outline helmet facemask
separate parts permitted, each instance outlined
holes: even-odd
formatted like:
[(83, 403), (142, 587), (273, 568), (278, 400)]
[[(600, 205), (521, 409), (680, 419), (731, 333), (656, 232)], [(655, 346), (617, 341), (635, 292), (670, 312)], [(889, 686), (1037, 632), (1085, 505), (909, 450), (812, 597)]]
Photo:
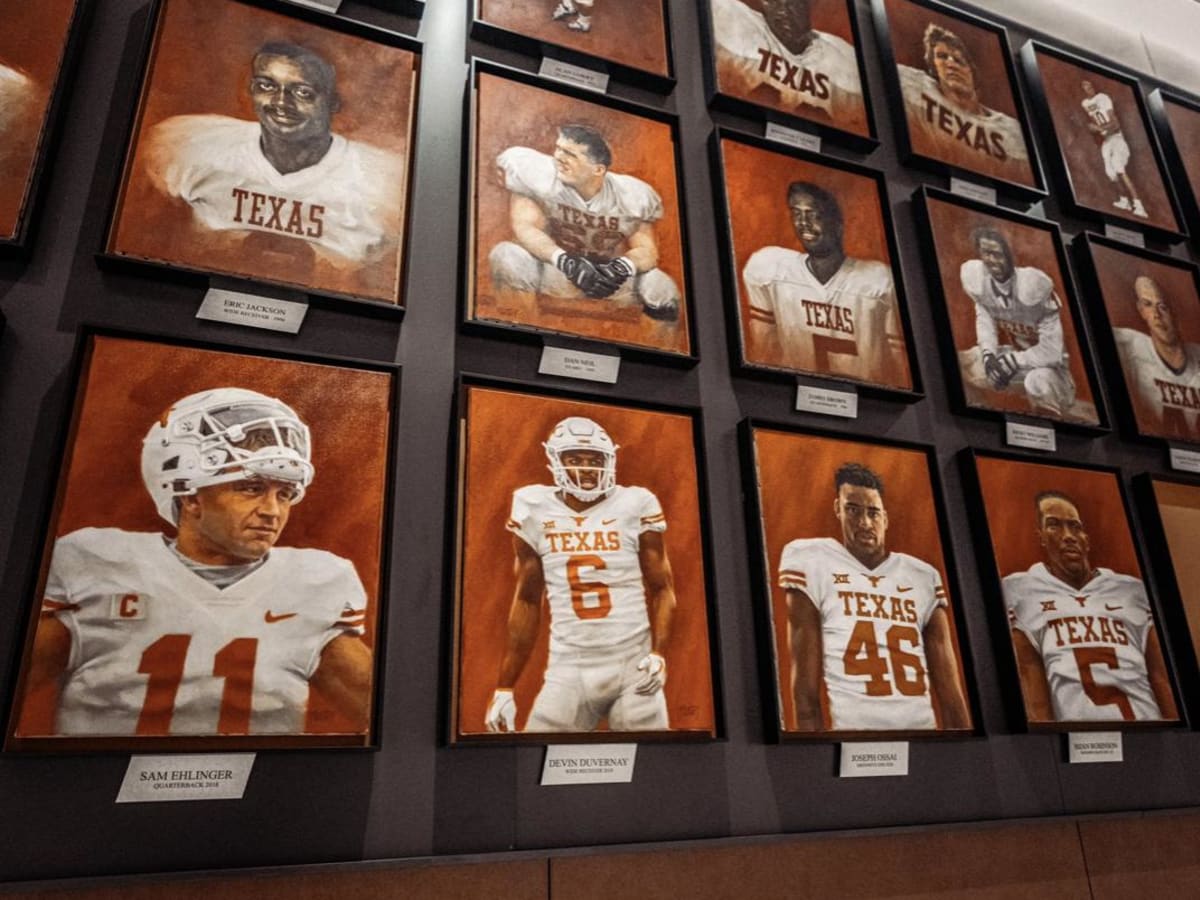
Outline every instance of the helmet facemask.
[[(559, 422), (548, 440), (543, 444), (555, 485), (564, 493), (584, 502), (592, 502), (607, 496), (616, 486), (616, 452), (618, 448), (600, 425), (589, 419), (581, 417), (572, 417)], [(563, 455), (575, 451), (588, 451), (598, 454), (603, 462), (597, 466), (566, 466), (562, 459)], [(595, 487), (584, 487), (580, 476), (586, 472), (595, 473)]]

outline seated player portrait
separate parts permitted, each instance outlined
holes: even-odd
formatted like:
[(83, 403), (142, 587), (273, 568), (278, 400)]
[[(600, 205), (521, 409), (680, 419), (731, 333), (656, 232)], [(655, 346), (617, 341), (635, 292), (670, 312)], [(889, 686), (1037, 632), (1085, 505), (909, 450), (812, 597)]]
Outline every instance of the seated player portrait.
[(856, 51), (852, 43), (847, 4), (801, 0), (710, 0), (718, 86), (722, 93), (862, 135), (870, 135)]

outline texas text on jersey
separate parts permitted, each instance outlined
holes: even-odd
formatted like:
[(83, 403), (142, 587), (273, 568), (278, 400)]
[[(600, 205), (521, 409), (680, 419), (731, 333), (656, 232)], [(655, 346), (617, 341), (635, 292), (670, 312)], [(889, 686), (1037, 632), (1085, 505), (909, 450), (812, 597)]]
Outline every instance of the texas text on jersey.
[(1161, 428), (1166, 436), (1194, 440), (1200, 435), (1197, 423), (1200, 415), (1200, 344), (1184, 343), (1185, 360), (1183, 368), (1177, 371), (1165, 362), (1156, 350), (1151, 336), (1136, 330), (1117, 327), (1112, 329), (1137, 414), (1146, 416), (1155, 428)]

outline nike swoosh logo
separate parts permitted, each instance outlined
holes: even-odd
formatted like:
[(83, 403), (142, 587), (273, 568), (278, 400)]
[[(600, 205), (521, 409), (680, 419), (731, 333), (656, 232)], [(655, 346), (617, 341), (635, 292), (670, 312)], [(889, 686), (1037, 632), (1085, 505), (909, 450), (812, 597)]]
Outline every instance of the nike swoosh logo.
[(914, 588), (911, 586), (897, 586), (897, 591), (902, 593), (911, 591)]
[(614, 518), (612, 519), (602, 520), (602, 525), (606, 526), (614, 523), (618, 520)]
[(1104, 608), (1108, 611), (1116, 611), (1122, 609), (1123, 607), (1119, 605), (1117, 606), (1110, 606), (1106, 604)]
[(269, 610), (265, 612), (264, 619), (266, 623), (271, 624), (295, 617), (299, 614), (295, 612), (276, 615)]

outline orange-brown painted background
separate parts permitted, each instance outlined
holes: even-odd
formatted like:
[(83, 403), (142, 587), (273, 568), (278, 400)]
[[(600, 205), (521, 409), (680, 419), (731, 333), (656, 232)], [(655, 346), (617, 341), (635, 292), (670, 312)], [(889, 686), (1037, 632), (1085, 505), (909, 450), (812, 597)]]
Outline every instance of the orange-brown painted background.
[[(513, 491), (527, 484), (553, 484), (542, 444), (558, 421), (570, 415), (588, 416), (601, 424), (617, 445), (617, 483), (646, 487), (658, 497), (668, 522), (664, 538), (674, 575), (677, 604), (666, 654), (669, 675), (665, 690), (672, 730), (712, 732), (714, 725), (708, 621), (693, 424), (691, 416), (546, 397), (478, 387), (467, 388), (465, 435), (463, 541), (460, 562), (457, 732), (461, 735), (485, 734), (484, 715), (496, 682), (507, 639), (506, 622), (514, 591), (512, 534), (505, 529)], [(544, 600), (538, 641), (515, 687), (519, 728), (523, 728), (532, 702), (541, 686), (547, 657), (549, 613)]]
[[(1038, 52), (1037, 59), (1059, 146), (1068, 168), (1075, 197), (1080, 204), (1141, 224), (1150, 224), (1170, 230), (1178, 230), (1179, 224), (1172, 209), (1133, 88), (1121, 82), (1054, 56)], [(1111, 206), (1120, 192), (1106, 176), (1100, 149), (1101, 141), (1087, 129), (1088, 118), (1081, 104), (1085, 98), (1080, 84), (1085, 79), (1091, 81), (1098, 93), (1106, 93), (1111, 98), (1130, 152), (1130, 159), (1126, 170), (1145, 205), (1149, 218), (1143, 219)]]
[(497, 243), (513, 239), (509, 217), (510, 195), (495, 164), (496, 157), (508, 147), (521, 146), (552, 154), (560, 125), (585, 124), (603, 133), (613, 153), (611, 171), (640, 178), (656, 191), (662, 199), (665, 214), (653, 225), (658, 247), (659, 268), (672, 277), (685, 299), (689, 289), (684, 272), (675, 151), (671, 128), (666, 124), (482, 72), (478, 79), (476, 135), (475, 232), (475, 318), (505, 321), (602, 340), (629, 343), (686, 354), (689, 350), (685, 303), (675, 327), (666, 327), (642, 315), (631, 323), (616, 319), (536, 314), (520, 320), (498, 308), (489, 275), (488, 254)]
[(1156, 502), (1166, 537), (1172, 566), (1187, 622), (1191, 640), (1196, 652), (1200, 656), (1200, 553), (1196, 553), (1196, 537), (1200, 532), (1200, 488), (1190, 485), (1154, 480), (1153, 485)]
[[(1164, 98), (1164, 106), (1174, 139), (1184, 165), (1186, 181), (1193, 197), (1200, 203), (1200, 113), (1190, 108)], [(1177, 184), (1177, 189), (1182, 191), (1182, 186)]]
[[(142, 105), (131, 148), (132, 155), (109, 239), (109, 249), (119, 254), (244, 277), (262, 279), (397, 303), (403, 215), (381, 261), (342, 269), (318, 258), (310, 263), (311, 251), (305, 241), (284, 237), (271, 241), (269, 256), (243, 248), (244, 235), (234, 232), (216, 232), (193, 223), (189, 205), (155, 191), (145, 173), (141, 139), (151, 127), (177, 114), (218, 114), (248, 121), (256, 120), (248, 89), (253, 55), (263, 44), (274, 41), (290, 42), (314, 51), (335, 66), (340, 107), (333, 120), (333, 133), (395, 153), (407, 160), (416, 60), (412, 52), (314, 26), (295, 18), (240, 3), (208, 0), (167, 0), (160, 19), (150, 65), (142, 91)], [(394, 186), (401, 199), (408, 189), (406, 181)]]
[[(725, 168), (724, 173), (739, 294), (738, 300), (744, 353), (749, 363), (774, 364), (749, 337), (749, 299), (741, 275), (751, 255), (765, 246), (779, 246), (796, 250), (804, 249), (793, 228), (787, 203), (788, 186), (794, 181), (804, 181), (816, 184), (831, 192), (839, 202), (844, 221), (844, 250), (849, 257), (880, 261), (892, 267), (886, 237), (878, 185), (869, 177), (761, 149), (725, 138), (721, 142)], [(898, 387), (912, 388), (910, 377)]]
[(23, 113), (0, 138), (4, 145), (0, 150), (0, 239), (14, 237), (24, 217), (24, 207), (31, 184), (32, 171), (38, 147), (45, 130), (45, 121), (52, 90), (61, 68), (68, 35), (68, 29), (77, 0), (41, 0), (34, 2), (12, 0), (0, 7), (0, 63), (21, 72), (32, 79), (34, 86), (33, 101), (26, 105)]
[[(1095, 402), (1087, 376), (1063, 273), (1060, 269), (1052, 232), (1035, 226), (1018, 223), (979, 212), (931, 197), (927, 201), (933, 231), (941, 281), (949, 310), (955, 349), (960, 351), (976, 345), (975, 304), (961, 287), (960, 269), (963, 262), (979, 258), (970, 234), (975, 227), (985, 225), (998, 228), (1008, 239), (1016, 267), (1036, 267), (1049, 276), (1063, 305), (1062, 319), (1065, 351), (1069, 354), (1069, 365), (1076, 384), (1077, 398), (1091, 403)], [(1029, 411), (1024, 397), (1010, 395), (1001, 391), (988, 391), (991, 402), (988, 408), (1004, 411)]]
[[(1195, 277), (1189, 269), (1160, 263), (1097, 244), (1091, 244), (1091, 250), (1110, 326), (1128, 328), (1148, 334), (1147, 327), (1136, 311), (1134, 281), (1143, 274), (1153, 278), (1170, 302), (1183, 341), (1200, 344), (1200, 298)], [(1155, 411), (1143, 407), (1133, 386), (1133, 380), (1122, 364), (1123, 374), (1133, 404), (1139, 432), (1167, 437), (1180, 437), (1155, 422)]]
[(595, 3), (590, 32), (582, 33), (569, 30), (566, 23), (573, 20), (553, 21), (550, 16), (560, 0), (479, 0), (479, 18), (494, 25), (550, 43), (567, 47), (660, 75), (669, 75), (665, 20), (662, 3), (651, 0), (599, 0)]
[[(834, 476), (839, 467), (848, 462), (859, 462), (880, 475), (884, 485), (884, 504), (888, 514), (887, 550), (906, 553), (932, 565), (940, 572), (953, 608), (961, 601), (949, 593), (942, 542), (926, 453), (917, 450), (756, 428), (754, 436), (759, 499), (767, 558), (758, 563), (765, 566), (771, 590), (771, 610), (777, 666), (777, 689), (785, 728), (794, 729), (794, 699), (791, 692), (791, 659), (788, 647), (789, 622), (785, 591), (777, 585), (780, 556), (785, 545), (794, 539), (827, 537), (842, 541), (841, 525), (834, 514)], [(955, 633), (955, 652), (959, 652)]]

